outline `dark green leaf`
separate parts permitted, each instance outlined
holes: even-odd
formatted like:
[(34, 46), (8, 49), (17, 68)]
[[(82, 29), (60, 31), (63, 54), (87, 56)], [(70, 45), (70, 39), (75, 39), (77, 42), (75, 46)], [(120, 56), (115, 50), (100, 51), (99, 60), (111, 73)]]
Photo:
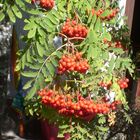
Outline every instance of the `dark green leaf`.
[(25, 99), (26, 100), (30, 100), (35, 94), (37, 90), (36, 89), (35, 84), (29, 91), (26, 96)]
[(50, 60), (52, 64), (56, 67), (58, 66), (58, 62), (53, 56)]
[(53, 65), (51, 64), (53, 63), (48, 62), (47, 61), (46, 66), (50, 74), (53, 76), (55, 72), (55, 69)]
[(37, 49), (39, 56), (43, 57), (44, 53), (44, 49), (42, 45), (39, 44), (39, 42), (36, 43)]
[(7, 11), (9, 17), (12, 22), (15, 23), (16, 19), (11, 9), (9, 8)]
[(27, 89), (31, 87), (32, 85), (33, 80), (30, 80), (24, 85), (23, 89)]
[(5, 14), (2, 12), (0, 12), (0, 21), (1, 21), (5, 18)]
[(36, 77), (37, 73), (38, 72), (29, 71), (25, 71), (21, 73), (23, 76), (28, 77)]

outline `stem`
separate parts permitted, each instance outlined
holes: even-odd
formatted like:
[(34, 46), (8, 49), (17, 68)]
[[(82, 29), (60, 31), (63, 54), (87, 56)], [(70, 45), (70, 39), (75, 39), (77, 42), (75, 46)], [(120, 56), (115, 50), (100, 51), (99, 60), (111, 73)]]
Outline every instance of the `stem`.
[(80, 40), (84, 40), (86, 38), (80, 37), (75, 37), (69, 38), (64, 34), (59, 32), (58, 34), (66, 38), (68, 41), (69, 42), (71, 43), (70, 40), (76, 40), (74, 39)]
[(73, 38), (68, 38), (68, 40), (76, 40), (74, 39), (80, 40), (84, 40), (86, 38), (80, 37), (71, 37)]
[(81, 45), (75, 45), (70, 41), (72, 40), (76, 40), (74, 39), (81, 40), (85, 40), (85, 38), (81, 37), (75, 37), (69, 38), (64, 34), (60, 32), (56, 32), (57, 34), (62, 36), (66, 38), (67, 40), (67, 44), (71, 45), (72, 46), (77, 47)]
[(75, 80), (77, 81), (73, 80), (66, 80), (66, 82), (72, 82), (76, 83), (74, 82), (83, 83), (83, 81), (79, 81)]
[(67, 38), (68, 41), (68, 37), (64, 34), (60, 32), (58, 32), (58, 34), (66, 38)]
[(72, 128), (72, 116), (70, 119), (70, 128)]

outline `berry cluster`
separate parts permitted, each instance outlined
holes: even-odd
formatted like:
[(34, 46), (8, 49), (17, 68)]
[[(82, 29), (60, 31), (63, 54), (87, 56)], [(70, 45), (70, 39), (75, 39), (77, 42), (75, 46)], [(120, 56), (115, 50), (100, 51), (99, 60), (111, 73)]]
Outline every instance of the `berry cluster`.
[(106, 83), (102, 81), (99, 83), (99, 87), (100, 86), (104, 88), (109, 89), (111, 87), (112, 83), (113, 82), (110, 82)]
[[(99, 18), (104, 11), (103, 9), (98, 9), (100, 10), (96, 11), (93, 9), (92, 8), (92, 12), (93, 16), (95, 13)], [(93, 11), (94, 11), (94, 12), (93, 13)]]
[(116, 41), (115, 44), (115, 48), (120, 48), (124, 50), (125, 52), (126, 49), (122, 44), (120, 41)]
[(124, 89), (128, 87), (128, 85), (129, 79), (127, 78), (122, 78), (124, 79), (119, 79), (117, 82), (122, 90), (123, 89)]
[(95, 14), (103, 20), (108, 20), (108, 21), (112, 19), (116, 16), (119, 11), (118, 7), (117, 9), (112, 9), (110, 14), (106, 16), (101, 16), (104, 12), (104, 10), (102, 9), (98, 9), (100, 10), (96, 11), (93, 9), (92, 10), (92, 15), (94, 15)]
[(48, 10), (53, 8), (55, 3), (54, 4), (54, 0), (33, 0), (30, 2), (34, 4), (36, 1), (40, 6), (41, 7)]
[(78, 37), (85, 38), (87, 36), (88, 30), (85, 26), (76, 22), (76, 20), (73, 20), (67, 19), (65, 23), (63, 25), (61, 29), (61, 33), (67, 36), (68, 37)]
[(109, 103), (105, 102), (95, 103), (92, 99), (88, 99), (84, 98), (79, 94), (74, 97), (74, 96), (69, 95), (59, 94), (55, 91), (51, 90), (46, 90), (44, 89), (39, 92), (40, 97), (41, 95), (42, 103), (45, 104), (45, 105), (57, 110), (59, 114), (61, 114), (65, 116), (74, 116), (78, 118), (85, 119), (83, 120), (88, 120), (88, 121), (92, 119), (97, 115), (95, 114), (106, 114), (110, 112), (111, 110), (115, 110), (117, 105), (120, 103), (116, 101), (112, 102), (114, 103)]
[(113, 44), (110, 40), (109, 42), (106, 38), (102, 41), (106, 44), (108, 44), (109, 47), (113, 47), (114, 46), (116, 48), (120, 48), (124, 50), (125, 52), (127, 50), (122, 44), (120, 41), (115, 41)]
[(58, 71), (59, 74), (63, 74), (65, 72), (75, 71), (81, 73), (87, 73), (85, 72), (89, 69), (89, 65), (87, 60), (82, 58), (82, 54), (81, 52), (77, 52), (73, 54), (64, 54), (59, 62)]

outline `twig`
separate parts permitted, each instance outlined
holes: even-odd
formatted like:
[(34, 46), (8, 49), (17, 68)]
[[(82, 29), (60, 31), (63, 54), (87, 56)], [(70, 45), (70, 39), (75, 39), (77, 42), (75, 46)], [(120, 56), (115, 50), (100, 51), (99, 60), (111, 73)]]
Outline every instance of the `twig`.
[(84, 40), (86, 38), (80, 37), (71, 37), (73, 38), (68, 38), (68, 40), (76, 40), (74, 39), (80, 40)]
[(38, 72), (36, 78), (35, 79), (35, 83), (41, 71), (45, 64), (50, 58), (50, 57), (54, 55), (54, 53), (66, 46), (67, 46), (67, 43), (61, 46), (57, 49), (50, 55), (46, 58)]
[(67, 38), (68, 41), (68, 37), (64, 34), (60, 32), (58, 32), (58, 34), (66, 38)]
[(66, 82), (74, 82), (83, 83), (83, 81), (71, 80), (66, 80)]

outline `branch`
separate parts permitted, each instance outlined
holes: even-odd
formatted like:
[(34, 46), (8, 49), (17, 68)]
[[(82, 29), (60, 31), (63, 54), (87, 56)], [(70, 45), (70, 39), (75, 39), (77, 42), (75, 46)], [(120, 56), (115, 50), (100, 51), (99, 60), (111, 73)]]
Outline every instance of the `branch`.
[(73, 38), (68, 38), (68, 40), (76, 40), (74, 39), (80, 40), (84, 40), (86, 38), (80, 37), (71, 37)]
[(41, 71), (45, 64), (50, 58), (50, 57), (54, 55), (55, 53), (56, 52), (61, 49), (67, 45), (67, 43), (61, 46), (48, 56), (43, 63), (37, 74), (36, 78), (35, 79), (35, 83), (38, 78)]
[(75, 80), (66, 80), (66, 82), (72, 82), (74, 83), (78, 82), (79, 83), (83, 83), (83, 81)]

